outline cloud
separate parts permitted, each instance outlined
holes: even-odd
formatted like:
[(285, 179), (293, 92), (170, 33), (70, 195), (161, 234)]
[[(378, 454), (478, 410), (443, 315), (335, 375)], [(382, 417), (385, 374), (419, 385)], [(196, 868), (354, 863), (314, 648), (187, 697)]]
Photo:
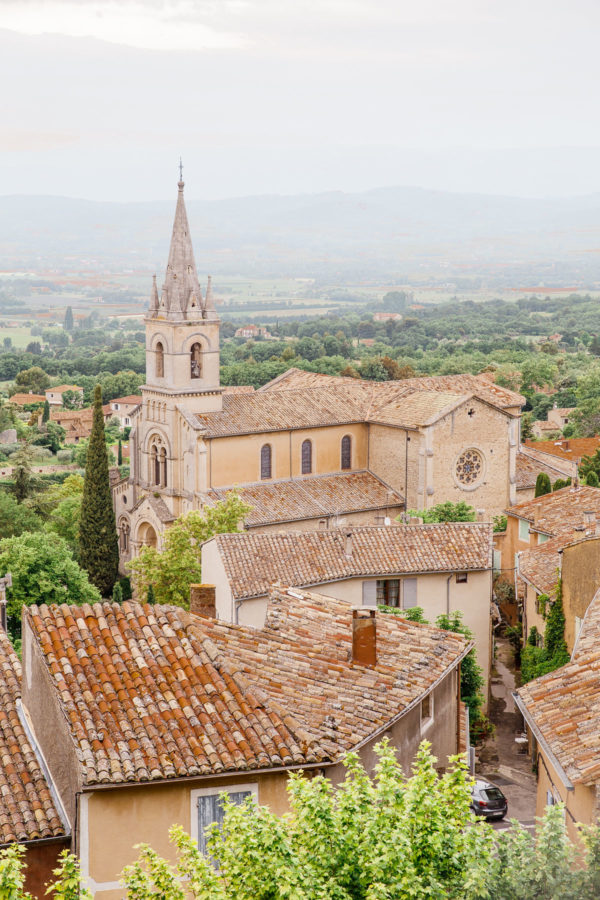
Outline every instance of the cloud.
[(69, 146), (78, 143), (80, 136), (74, 133), (60, 132), (10, 130), (0, 129), (0, 142), (3, 152), (43, 152)]

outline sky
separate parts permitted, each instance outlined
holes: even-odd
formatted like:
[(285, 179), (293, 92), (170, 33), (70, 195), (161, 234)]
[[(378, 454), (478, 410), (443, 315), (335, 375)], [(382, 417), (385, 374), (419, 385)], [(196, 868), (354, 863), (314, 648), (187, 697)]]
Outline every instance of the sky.
[(600, 121), (594, 101), (600, 76), (599, 0), (375, 0), (0, 0), (0, 194), (43, 194), (118, 201), (164, 200), (173, 196), (181, 154), (188, 195), (198, 199), (260, 194), (359, 191), (391, 184), (523, 196), (567, 195), (600, 192)]

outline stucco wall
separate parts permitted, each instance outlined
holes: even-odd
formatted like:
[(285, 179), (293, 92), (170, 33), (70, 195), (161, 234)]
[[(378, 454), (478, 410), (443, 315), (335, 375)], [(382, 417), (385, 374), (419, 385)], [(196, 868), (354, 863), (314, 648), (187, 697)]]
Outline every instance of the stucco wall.
[(551, 792), (556, 800), (565, 803), (567, 811), (565, 817), (569, 836), (575, 842), (579, 840), (579, 833), (575, 823), (581, 823), (585, 825), (595, 824), (596, 796), (596, 785), (588, 786), (576, 784), (573, 791), (569, 791), (562, 782), (551, 762), (538, 746), (538, 777), (536, 803), (536, 817), (543, 816), (547, 805), (547, 791)]
[(49, 673), (37, 644), (33, 637), (24, 608), (22, 630), (23, 675), (22, 684), (22, 701), (31, 719), (36, 739), (44, 755), (54, 783), (62, 800), (66, 814), (73, 830), (75, 819), (75, 795), (81, 788), (79, 765), (75, 750), (75, 746), (63, 712), (60, 707)]
[(370, 424), (369, 429), (368, 466), (371, 471), (405, 497), (407, 509), (419, 507), (419, 469), (421, 457), (420, 453), (423, 437), (418, 431), (405, 430), (388, 426)]
[(354, 424), (247, 435), (238, 435), (220, 438), (212, 438), (209, 442), (209, 478), (211, 487), (220, 487), (261, 481), (260, 452), (263, 444), (270, 444), (272, 449), (272, 479), (283, 479), (301, 476), (301, 446), (303, 441), (309, 439), (312, 443), (312, 474), (327, 474), (341, 472), (341, 439), (346, 435), (352, 436), (352, 470), (367, 469), (367, 426), (363, 424)]
[(578, 544), (565, 548), (562, 554), (562, 587), (563, 607), (565, 615), (565, 638), (569, 652), (572, 652), (577, 635), (575, 617), (582, 619), (600, 584), (600, 538), (591, 538)]
[(65, 849), (69, 850), (71, 845), (70, 839), (66, 838), (60, 841), (44, 844), (27, 846), (25, 856), (25, 890), (38, 900), (47, 899), (46, 886), (56, 880), (53, 871), (57, 866), (59, 854)]

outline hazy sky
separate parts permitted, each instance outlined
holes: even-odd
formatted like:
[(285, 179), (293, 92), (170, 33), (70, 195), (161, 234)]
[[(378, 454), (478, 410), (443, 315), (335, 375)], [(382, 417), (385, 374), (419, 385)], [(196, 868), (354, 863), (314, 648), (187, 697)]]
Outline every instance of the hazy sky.
[(181, 153), (189, 192), (194, 197), (364, 189), (390, 184), (530, 195), (600, 192), (600, 119), (595, 102), (600, 75), (600, 3), (596, 0), (241, 0), (0, 0), (0, 193), (62, 194), (93, 199), (138, 200), (172, 198)]

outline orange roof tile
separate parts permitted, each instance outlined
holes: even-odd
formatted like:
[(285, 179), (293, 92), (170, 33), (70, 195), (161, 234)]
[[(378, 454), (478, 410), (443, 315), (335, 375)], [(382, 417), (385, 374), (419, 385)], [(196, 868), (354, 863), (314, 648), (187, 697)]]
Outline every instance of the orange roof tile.
[[(265, 596), (275, 583), (297, 586), (314, 586), (341, 579), (365, 576), (411, 574), (415, 573), (484, 570), (492, 568), (492, 525), (477, 523), (446, 523), (415, 525), (365, 526), (309, 532), (220, 534), (211, 539), (218, 548), (235, 599)], [(351, 534), (351, 554), (347, 553), (347, 534)]]
[[(570, 486), (510, 507), (506, 511), (507, 515), (525, 519), (529, 521), (532, 530), (543, 532), (552, 536), (571, 532), (578, 528), (593, 527), (600, 518), (600, 488), (585, 486)], [(592, 520), (588, 522), (584, 518), (584, 512), (592, 512)]]
[(542, 472), (549, 475), (551, 482), (568, 477), (571, 473), (570, 467), (562, 465), (559, 459), (554, 466), (551, 460), (545, 461), (522, 449), (517, 453), (516, 464), (516, 484), (517, 490), (521, 490), (534, 488), (536, 483), (537, 477)]
[(563, 438), (557, 441), (531, 441), (527, 440), (524, 445), (527, 448), (566, 460), (572, 461), (578, 461), (584, 457), (593, 455), (600, 446), (600, 437), (592, 437), (588, 438)]
[(352, 611), (348, 604), (315, 594), (279, 591), (272, 595), (263, 630), (194, 616), (178, 607), (142, 606), (136, 603), (29, 607), (25, 613), (45, 661), (74, 742), (84, 785), (132, 783), (234, 771), (339, 761), (344, 754), (403, 713), (458, 663), (473, 645), (461, 636), (432, 627), (410, 623), (400, 617), (377, 613), (377, 665), (368, 669), (350, 662)]
[(9, 398), (9, 402), (15, 403), (19, 405), (24, 405), (28, 404), (41, 403), (45, 402), (45, 395), (34, 394), (30, 393), (15, 393)]
[(286, 480), (267, 481), (224, 488), (213, 488), (203, 496), (203, 502), (214, 502), (225, 499), (228, 493), (233, 490), (252, 508), (245, 521), (246, 527), (254, 527), (281, 522), (299, 521), (308, 519), (343, 515), (363, 511), (404, 507), (403, 497), (370, 472), (359, 471), (331, 475), (311, 476)]
[(572, 783), (594, 784), (600, 780), (600, 744), (597, 737), (600, 732), (600, 655), (598, 651), (600, 640), (600, 592), (598, 592), (588, 608), (570, 663), (521, 687), (517, 694), (525, 708), (528, 717), (567, 776)]
[(18, 710), (21, 694), (21, 666), (6, 634), (0, 630), (0, 845), (63, 836), (67, 832), (53, 800), (51, 792), (33, 748), (28, 738)]

